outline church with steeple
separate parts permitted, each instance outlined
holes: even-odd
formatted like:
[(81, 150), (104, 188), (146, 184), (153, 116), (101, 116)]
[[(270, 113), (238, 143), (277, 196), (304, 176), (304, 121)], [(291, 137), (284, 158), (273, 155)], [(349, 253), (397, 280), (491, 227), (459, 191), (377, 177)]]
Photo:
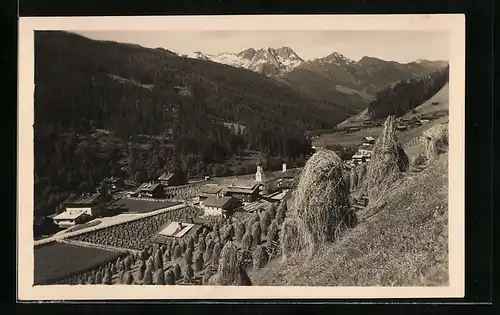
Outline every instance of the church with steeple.
[(277, 184), (277, 177), (270, 171), (264, 171), (264, 167), (263, 162), (259, 159), (256, 165), (256, 168), (255, 181), (262, 185), (262, 190), (263, 194), (267, 194), (275, 191), (278, 189)]

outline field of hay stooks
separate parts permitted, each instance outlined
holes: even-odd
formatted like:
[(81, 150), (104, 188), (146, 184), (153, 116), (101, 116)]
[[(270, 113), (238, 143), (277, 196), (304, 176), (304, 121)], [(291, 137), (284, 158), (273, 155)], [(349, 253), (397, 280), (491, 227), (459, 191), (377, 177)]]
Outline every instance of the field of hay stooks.
[(280, 255), (279, 236), (280, 227), (284, 221), (287, 211), (285, 203), (278, 205), (272, 204), (264, 211), (241, 216), (239, 221), (235, 222), (212, 221), (193, 235), (181, 240), (173, 240), (163, 245), (150, 243), (151, 237), (165, 222), (179, 220), (178, 216), (174, 217), (165, 213), (162, 217), (157, 216), (120, 225), (113, 229), (102, 230), (78, 236), (74, 240), (107, 245), (137, 249), (141, 252), (131, 252), (114, 260), (98, 265), (94, 268), (59, 280), (56, 284), (103, 284), (114, 285), (118, 284), (161, 285), (183, 284), (188, 285), (216, 284), (225, 285), (252, 285), (247, 270), (257, 270), (264, 267), (272, 259)]

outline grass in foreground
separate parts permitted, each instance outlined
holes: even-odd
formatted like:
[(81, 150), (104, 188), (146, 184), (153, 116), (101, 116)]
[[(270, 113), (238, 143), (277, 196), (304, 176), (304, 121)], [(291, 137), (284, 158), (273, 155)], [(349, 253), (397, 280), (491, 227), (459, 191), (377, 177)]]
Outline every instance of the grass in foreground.
[(34, 252), (34, 279), (35, 285), (47, 284), (84, 271), (117, 259), (122, 253), (93, 248), (79, 246), (56, 242), (35, 247)]
[(304, 261), (299, 258), (290, 260), (283, 264), (273, 263), (266, 270), (252, 276), (253, 285), (325, 286), (448, 286), (448, 206), (447, 202), (448, 186), (448, 154), (444, 154), (421, 173), (411, 174), (397, 187), (385, 207), (377, 213), (371, 213), (369, 208), (366, 213), (359, 213), (360, 224), (335, 243), (325, 245), (311, 261)]

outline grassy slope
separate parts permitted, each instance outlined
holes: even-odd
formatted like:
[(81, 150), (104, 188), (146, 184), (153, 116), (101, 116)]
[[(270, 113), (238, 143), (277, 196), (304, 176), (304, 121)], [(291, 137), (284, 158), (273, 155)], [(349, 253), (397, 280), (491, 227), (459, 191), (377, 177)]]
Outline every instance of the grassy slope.
[(308, 262), (297, 260), (282, 264), (275, 262), (262, 272), (252, 278), (255, 285), (297, 285), (320, 286), (419, 286), (448, 285), (448, 207), (447, 203), (448, 181), (448, 154), (444, 154), (421, 173), (411, 174), (395, 187), (392, 195), (386, 206), (378, 213), (370, 216), (366, 213), (359, 213), (360, 223), (337, 242), (326, 246), (318, 251), (318, 255)]
[[(384, 127), (374, 127), (347, 134), (339, 133), (324, 134), (317, 138), (313, 139), (313, 146), (324, 146), (336, 144), (345, 145), (358, 145), (363, 137), (367, 136), (378, 137), (381, 133)], [(439, 111), (448, 110), (449, 106), (449, 86), (447, 83), (444, 87), (428, 100), (420, 105), (416, 108), (417, 112), (413, 114), (410, 112), (402, 117), (409, 118), (415, 115), (430, 114)], [(448, 120), (448, 116), (444, 116), (444, 117), (434, 120), (427, 124), (398, 133), (399, 140), (403, 144), (420, 135), (431, 126)], [(357, 125), (367, 118), (366, 114), (368, 110), (365, 110), (360, 113), (339, 124), (339, 127), (344, 127), (348, 125)], [(432, 102), (439, 102), (439, 105), (432, 105)]]
[[(448, 109), (449, 93), (449, 85), (448, 83), (433, 96), (422, 104), (415, 108), (416, 114), (409, 112), (402, 117), (405, 118), (411, 117), (415, 115), (430, 114), (434, 113), (434, 112)], [(339, 124), (338, 127), (345, 127), (351, 125), (356, 125), (362, 122), (368, 118), (367, 114), (368, 110), (366, 109), (354, 116), (347, 119)], [(439, 102), (439, 105), (432, 105), (432, 102)]]
[[(448, 110), (449, 106), (449, 85), (448, 83), (433, 96), (422, 104), (415, 108), (416, 112), (415, 114), (409, 112), (402, 117), (406, 118), (411, 117), (417, 115), (428, 114), (432, 114), (436, 112), (444, 110)], [(438, 105), (432, 105), (433, 102), (438, 102)]]

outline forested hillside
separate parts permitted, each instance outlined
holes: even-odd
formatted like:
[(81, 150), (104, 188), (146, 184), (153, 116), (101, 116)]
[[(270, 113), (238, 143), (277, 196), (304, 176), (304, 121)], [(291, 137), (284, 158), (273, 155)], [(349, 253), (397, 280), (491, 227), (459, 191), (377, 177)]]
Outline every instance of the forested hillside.
[[(147, 180), (166, 170), (179, 169), (192, 175), (220, 173), (226, 160), (246, 149), (257, 150), (266, 155), (287, 158), (296, 158), (308, 153), (311, 145), (304, 137), (304, 129), (331, 128), (351, 114), (336, 104), (323, 101), (316, 101), (293, 90), (288, 86), (249, 71), (207, 61), (179, 57), (161, 49), (148, 49), (134, 45), (95, 41), (70, 33), (49, 31), (36, 32), (35, 36), (35, 201), (37, 213), (45, 214), (53, 212), (54, 206), (68, 195), (68, 191), (84, 191), (92, 189), (104, 176), (121, 175)], [(238, 123), (246, 127), (240, 134), (228, 128), (221, 121)], [(138, 136), (142, 134), (156, 136), (138, 146)], [(138, 151), (131, 160), (128, 141), (134, 144)], [(109, 130), (105, 137), (94, 132), (99, 129)], [(123, 168), (123, 160), (128, 167)]]
[(449, 81), (449, 65), (443, 69), (434, 72), (419, 79), (411, 79), (399, 81), (398, 83), (388, 86), (378, 91), (376, 96), (370, 103), (368, 107), (368, 115), (373, 119), (382, 119), (390, 115), (401, 116), (419, 105), (424, 101), (428, 99), (441, 89)]

